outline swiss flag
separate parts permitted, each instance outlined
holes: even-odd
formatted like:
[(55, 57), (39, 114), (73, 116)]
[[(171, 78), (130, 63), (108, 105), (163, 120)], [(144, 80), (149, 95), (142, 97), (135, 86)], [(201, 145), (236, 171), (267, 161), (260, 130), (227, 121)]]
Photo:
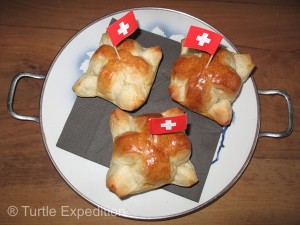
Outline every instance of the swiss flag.
[(202, 28), (194, 26), (191, 26), (188, 32), (185, 40), (183, 44), (184, 47), (192, 48), (202, 50), (208, 52), (213, 56), (219, 45), (222, 40), (223, 36), (219, 34), (209, 30)]
[(187, 114), (181, 114), (183, 115), (167, 117), (155, 118), (150, 118), (149, 121), (149, 125), (150, 133), (152, 134), (156, 134), (171, 133), (181, 131), (186, 129), (187, 127)]
[(107, 26), (107, 31), (113, 45), (114, 47), (124, 39), (130, 35), (138, 28), (138, 24), (134, 14), (133, 11), (131, 11), (125, 15), (108, 27)]

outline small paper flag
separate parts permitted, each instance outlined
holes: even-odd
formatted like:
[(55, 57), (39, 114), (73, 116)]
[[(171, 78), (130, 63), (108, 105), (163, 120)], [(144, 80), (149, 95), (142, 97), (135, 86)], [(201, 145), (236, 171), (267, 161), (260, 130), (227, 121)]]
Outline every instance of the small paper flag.
[(219, 34), (209, 30), (202, 28), (194, 26), (191, 26), (188, 32), (185, 40), (183, 44), (185, 47), (197, 49), (205, 51), (212, 55), (214, 55), (214, 54), (222, 40), (223, 36)]
[(110, 38), (113, 45), (114, 46), (115, 46), (121, 42), (124, 39), (130, 35), (138, 28), (138, 24), (133, 11), (131, 11), (108, 27), (107, 28), (107, 32)]
[(167, 117), (155, 118), (150, 118), (149, 121), (149, 125), (150, 133), (152, 134), (156, 134), (171, 133), (181, 131), (186, 129), (187, 127), (187, 114), (181, 114), (183, 115)]

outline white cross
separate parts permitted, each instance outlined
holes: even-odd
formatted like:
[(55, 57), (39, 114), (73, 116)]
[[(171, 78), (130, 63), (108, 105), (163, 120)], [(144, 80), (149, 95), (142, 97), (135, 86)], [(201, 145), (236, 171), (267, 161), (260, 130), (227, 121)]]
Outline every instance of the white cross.
[(198, 45), (202, 46), (206, 43), (209, 44), (211, 40), (211, 39), (208, 38), (208, 34), (207, 33), (203, 33), (202, 36), (200, 36), (198, 35), (196, 39), (198, 41), (199, 41)]
[(166, 120), (165, 123), (163, 123), (159, 126), (167, 128), (165, 129), (167, 130), (172, 130), (172, 127), (175, 126), (176, 126), (176, 122), (172, 123), (172, 121), (170, 120)]
[(118, 31), (119, 36), (122, 32), (123, 35), (125, 35), (129, 32), (127, 30), (129, 27), (128, 23), (124, 24), (124, 22), (122, 22), (118, 25), (120, 25), (120, 29)]

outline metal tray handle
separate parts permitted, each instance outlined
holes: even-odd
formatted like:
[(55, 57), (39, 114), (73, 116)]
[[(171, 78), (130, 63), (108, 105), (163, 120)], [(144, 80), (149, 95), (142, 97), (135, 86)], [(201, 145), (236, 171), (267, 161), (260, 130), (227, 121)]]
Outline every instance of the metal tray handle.
[(258, 94), (263, 95), (280, 95), (284, 97), (287, 103), (288, 111), (288, 126), (286, 130), (285, 131), (276, 133), (277, 132), (261, 132), (259, 133), (259, 137), (266, 137), (281, 138), (286, 137), (292, 133), (293, 127), (293, 109), (292, 102), (290, 97), (285, 91), (279, 90), (258, 90)]
[(16, 89), (18, 81), (21, 79), (25, 77), (27, 77), (37, 79), (45, 79), (45, 75), (40, 75), (28, 73), (21, 73), (17, 75), (16, 75), (12, 81), (10, 87), (7, 100), (7, 108), (9, 113), (12, 117), (20, 120), (31, 121), (39, 122), (40, 119), (37, 117), (32, 116), (28, 116), (20, 115), (15, 112), (13, 108), (13, 103)]

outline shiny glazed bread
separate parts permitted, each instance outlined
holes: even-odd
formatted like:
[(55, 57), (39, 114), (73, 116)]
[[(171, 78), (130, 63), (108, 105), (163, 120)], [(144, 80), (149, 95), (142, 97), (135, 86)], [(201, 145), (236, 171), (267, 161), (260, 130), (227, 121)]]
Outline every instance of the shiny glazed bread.
[(190, 110), (198, 113), (215, 121), (221, 125), (227, 125), (231, 122), (232, 116), (232, 103), (237, 97), (241, 89), (243, 84), (246, 80), (254, 67), (251, 57), (247, 54), (237, 54), (221, 48), (216, 52), (208, 67), (206, 68), (210, 55), (201, 51), (189, 49), (182, 46), (182, 50), (181, 54), (174, 64), (171, 73), (171, 81), (169, 87), (169, 92), (172, 99), (184, 106)]
[(122, 42), (117, 48), (120, 58), (119, 59), (115, 50), (112, 45), (107, 33), (103, 34), (100, 42), (100, 46), (93, 55), (90, 61), (88, 69), (78, 81), (73, 85), (73, 90), (79, 97), (93, 97), (97, 96), (105, 99), (113, 103), (124, 110), (131, 111), (140, 107), (146, 100), (149, 94), (155, 78), (158, 66), (162, 57), (162, 52), (160, 47), (143, 48), (139, 43), (134, 40), (129, 39)]
[(113, 139), (113, 150), (111, 162), (106, 179), (106, 184), (109, 189), (121, 198), (134, 194), (157, 188), (170, 183), (182, 186), (190, 186), (194, 184), (198, 181), (196, 173), (192, 164), (189, 159), (191, 154), (191, 143), (184, 131), (174, 133), (155, 135), (149, 134), (149, 126), (148, 119), (152, 118), (181, 115), (185, 112), (175, 106), (162, 113), (147, 114), (136, 116), (132, 116), (118, 108), (113, 111), (110, 118), (110, 126)]

